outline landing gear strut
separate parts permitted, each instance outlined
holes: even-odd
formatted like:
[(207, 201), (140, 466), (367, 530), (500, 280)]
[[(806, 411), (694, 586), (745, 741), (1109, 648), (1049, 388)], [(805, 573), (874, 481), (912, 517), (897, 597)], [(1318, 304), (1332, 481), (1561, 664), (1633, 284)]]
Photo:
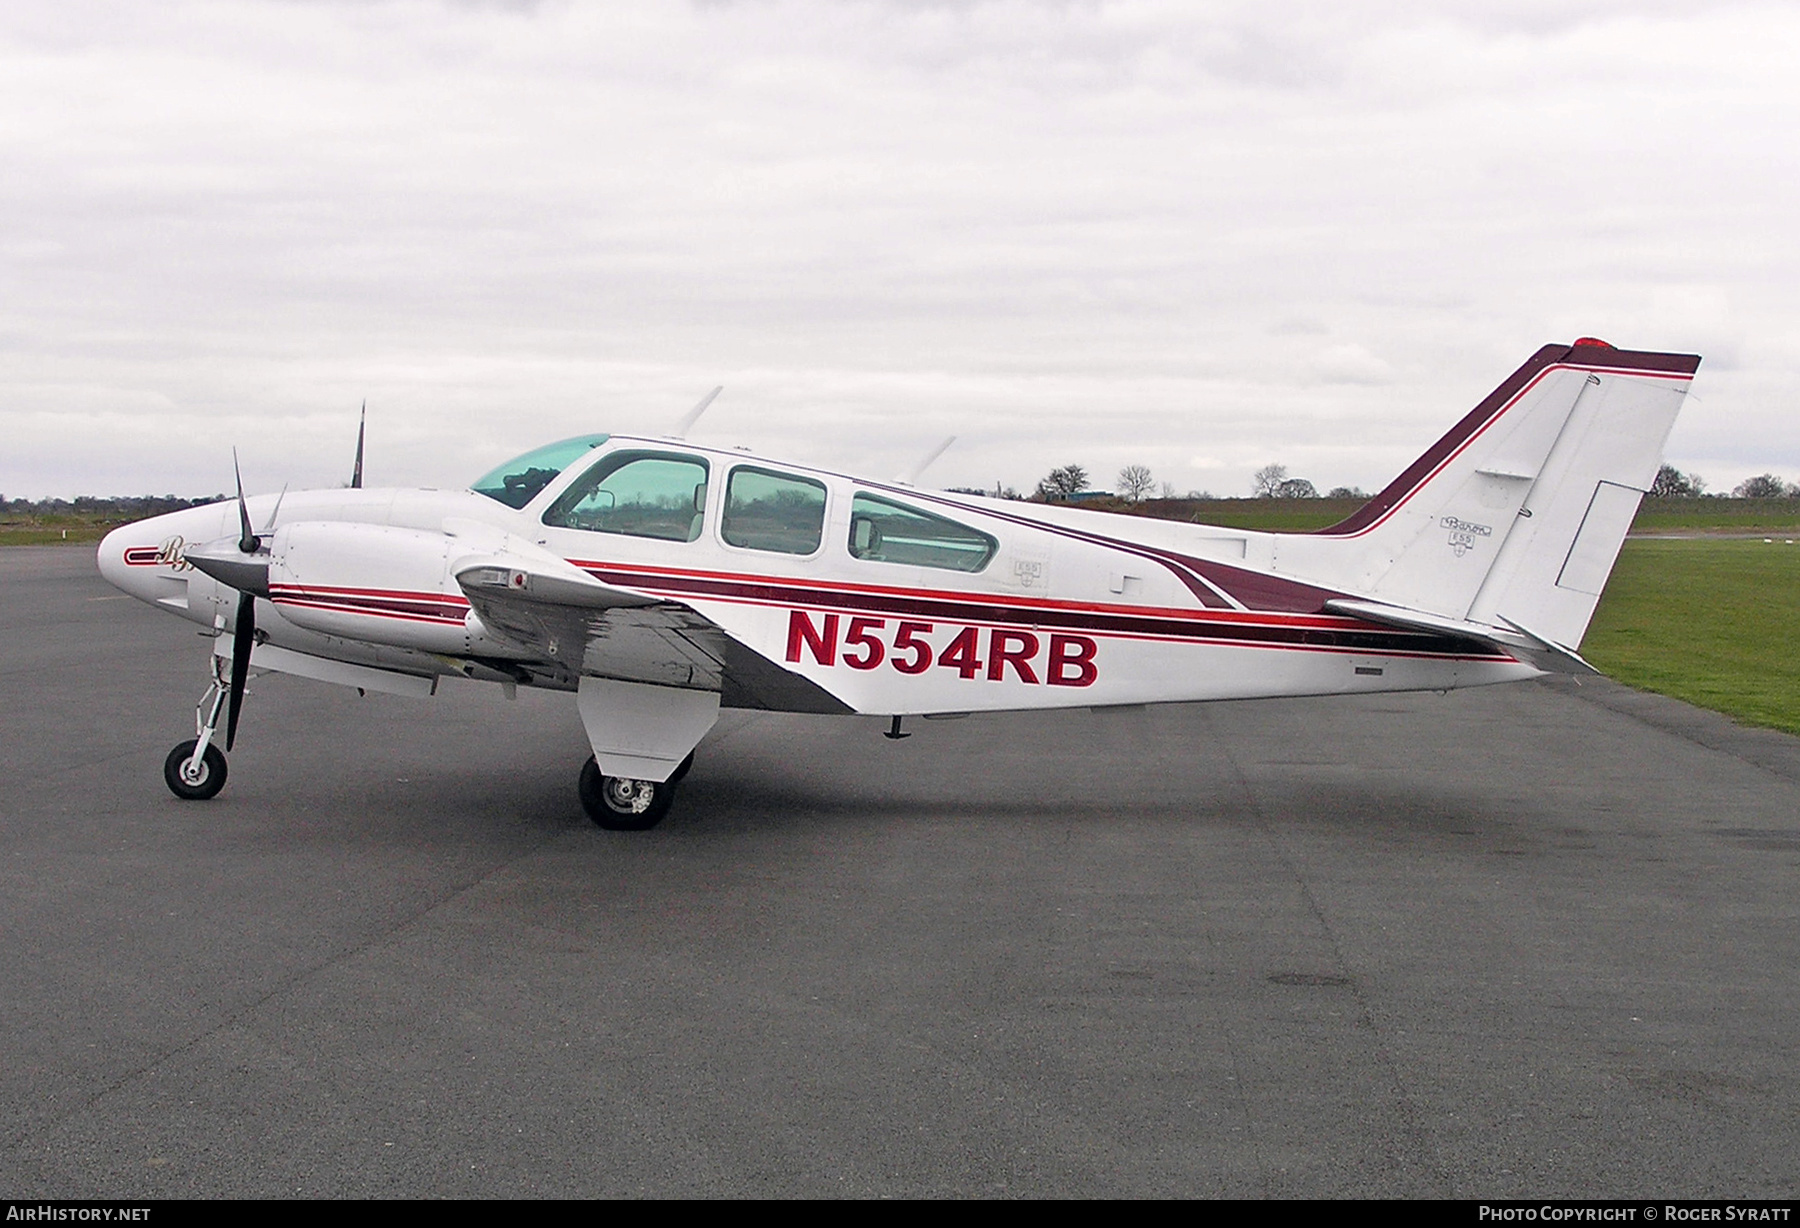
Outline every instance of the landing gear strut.
[(227, 765), (224, 755), (213, 742), (220, 718), (225, 708), (230, 689), (224, 673), (224, 659), (216, 656), (212, 658), (214, 677), (195, 710), (196, 737), (179, 744), (171, 750), (164, 763), (164, 780), (171, 792), (182, 800), (207, 800), (217, 795), (226, 783)]
[(676, 785), (691, 765), (691, 753), (666, 782), (656, 782), (606, 776), (602, 774), (595, 758), (590, 756), (579, 774), (578, 791), (583, 808), (596, 824), (608, 830), (641, 831), (653, 828), (665, 817), (671, 806)]

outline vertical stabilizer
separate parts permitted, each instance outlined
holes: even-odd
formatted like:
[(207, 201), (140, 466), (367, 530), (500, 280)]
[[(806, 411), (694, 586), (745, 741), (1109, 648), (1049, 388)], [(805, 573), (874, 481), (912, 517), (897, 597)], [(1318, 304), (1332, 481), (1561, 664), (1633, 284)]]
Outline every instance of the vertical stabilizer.
[(1699, 361), (1698, 356), (1621, 350), (1586, 338), (1573, 346), (1545, 346), (1352, 518), (1316, 534), (1280, 539), (1275, 551), (1278, 570), (1406, 608), (1497, 625), (1515, 623), (1564, 646), (1578, 645), (1642, 496), (1655, 476), (1665, 441)]

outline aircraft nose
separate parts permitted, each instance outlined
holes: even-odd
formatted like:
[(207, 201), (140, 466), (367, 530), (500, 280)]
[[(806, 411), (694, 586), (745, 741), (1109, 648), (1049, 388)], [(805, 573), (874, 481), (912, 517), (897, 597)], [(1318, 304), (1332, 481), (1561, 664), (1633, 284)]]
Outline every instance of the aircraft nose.
[(170, 513), (116, 528), (103, 539), (96, 554), (100, 575), (118, 589), (141, 600), (179, 610), (184, 609), (189, 582), (196, 573), (183, 555), (189, 544), (217, 535), (219, 514), (211, 505)]
[(98, 547), (97, 562), (102, 577), (115, 587), (142, 600), (154, 601), (155, 576), (160, 572), (166, 573), (166, 567), (162, 566), (162, 536), (158, 534), (153, 521), (145, 521), (120, 527), (107, 534)]

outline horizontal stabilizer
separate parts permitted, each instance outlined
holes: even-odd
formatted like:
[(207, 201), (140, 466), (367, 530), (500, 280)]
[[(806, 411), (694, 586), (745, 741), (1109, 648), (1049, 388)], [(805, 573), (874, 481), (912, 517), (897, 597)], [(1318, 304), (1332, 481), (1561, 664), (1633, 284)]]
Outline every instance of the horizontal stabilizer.
[[(1536, 652), (1530, 647), (1523, 649), (1528, 657), (1541, 668), (1549, 672), (1600, 674), (1599, 670), (1586, 661), (1573, 649), (1536, 632), (1513, 620), (1500, 616), (1511, 627), (1532, 641), (1538, 648)], [(1545, 663), (1537, 653), (1547, 654), (1551, 660), (1560, 663), (1560, 667)]]
[(1328, 612), (1406, 629), (1461, 636), (1494, 646), (1549, 673), (1596, 674), (1600, 672), (1572, 649), (1510, 621), (1508, 627), (1499, 627), (1372, 601), (1353, 599), (1331, 599), (1324, 604)]

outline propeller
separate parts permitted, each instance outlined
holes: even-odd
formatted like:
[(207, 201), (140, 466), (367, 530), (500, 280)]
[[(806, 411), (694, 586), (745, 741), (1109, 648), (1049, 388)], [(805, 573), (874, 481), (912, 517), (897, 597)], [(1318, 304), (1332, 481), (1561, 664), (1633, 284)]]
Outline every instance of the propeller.
[(363, 488), (364, 441), (366, 426), (366, 398), (362, 405), (362, 409), (350, 488), (355, 489)]
[[(231, 675), (229, 680), (226, 749), (232, 750), (247, 680), (251, 652), (255, 643), (255, 596), (251, 592), (240, 590), (233, 635)], [(253, 530), (245, 496), (237, 455), (234, 447), (233, 456), (241, 530), (238, 551), (247, 555), (256, 553), (262, 543)]]

